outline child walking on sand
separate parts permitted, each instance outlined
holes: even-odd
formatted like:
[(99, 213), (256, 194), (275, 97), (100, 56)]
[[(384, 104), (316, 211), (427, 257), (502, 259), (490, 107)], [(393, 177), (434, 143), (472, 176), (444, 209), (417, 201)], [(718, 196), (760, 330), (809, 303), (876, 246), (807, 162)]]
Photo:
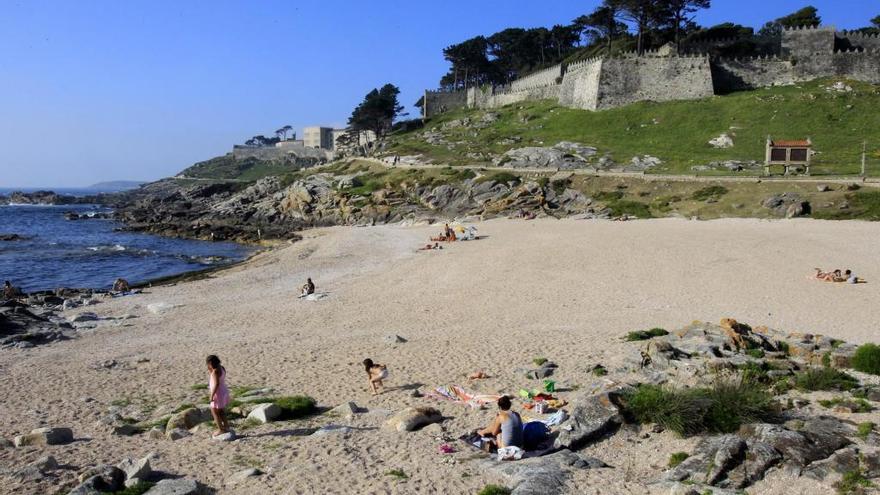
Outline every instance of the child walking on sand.
[(388, 377), (388, 371), (385, 365), (374, 363), (371, 359), (367, 358), (363, 362), (366, 371), (368, 376), (369, 385), (373, 395), (378, 395), (379, 393), (378, 389), (383, 388), (384, 390), (383, 380)]
[(213, 436), (228, 432), (229, 426), (225, 413), (225, 409), (230, 401), (230, 396), (229, 391), (225, 382), (226, 374), (225, 367), (222, 366), (219, 358), (215, 355), (209, 355), (206, 359), (207, 368), (209, 372), (209, 382), (210, 404), (211, 412), (218, 429), (213, 432)]

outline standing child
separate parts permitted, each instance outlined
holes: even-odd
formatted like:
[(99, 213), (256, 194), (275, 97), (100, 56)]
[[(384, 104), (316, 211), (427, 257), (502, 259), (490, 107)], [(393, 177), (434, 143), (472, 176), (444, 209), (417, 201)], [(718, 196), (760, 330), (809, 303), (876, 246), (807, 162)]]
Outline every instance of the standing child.
[(229, 425), (225, 413), (225, 409), (230, 401), (230, 396), (229, 391), (225, 382), (226, 374), (225, 367), (222, 366), (219, 358), (215, 355), (209, 355), (206, 359), (207, 366), (209, 373), (209, 387), (211, 412), (218, 429), (212, 434), (215, 436), (229, 431)]
[(388, 377), (388, 371), (386, 366), (381, 364), (375, 363), (369, 358), (363, 361), (365, 368), (368, 375), (369, 385), (373, 395), (378, 395), (378, 388), (383, 388), (384, 390), (383, 380)]

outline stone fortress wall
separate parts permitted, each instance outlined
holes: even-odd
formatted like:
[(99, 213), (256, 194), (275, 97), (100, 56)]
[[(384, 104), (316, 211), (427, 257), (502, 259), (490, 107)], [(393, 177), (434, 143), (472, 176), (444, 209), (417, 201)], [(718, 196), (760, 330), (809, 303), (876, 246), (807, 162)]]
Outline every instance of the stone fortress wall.
[[(733, 91), (787, 84), (834, 76), (880, 84), (880, 36), (838, 31), (830, 27), (804, 27), (784, 30), (776, 55), (750, 58), (722, 58), (693, 53), (688, 46), (689, 55), (679, 56), (667, 47), (640, 55), (630, 53), (612, 58), (599, 58), (555, 66), (526, 76), (508, 86), (476, 88), (455, 92), (426, 92), (423, 113), (425, 118), (456, 108), (494, 108), (528, 100), (555, 99), (564, 107), (592, 110), (610, 109), (640, 101), (664, 101), (698, 99)], [(700, 47), (718, 47), (735, 40), (710, 40), (701, 42)]]

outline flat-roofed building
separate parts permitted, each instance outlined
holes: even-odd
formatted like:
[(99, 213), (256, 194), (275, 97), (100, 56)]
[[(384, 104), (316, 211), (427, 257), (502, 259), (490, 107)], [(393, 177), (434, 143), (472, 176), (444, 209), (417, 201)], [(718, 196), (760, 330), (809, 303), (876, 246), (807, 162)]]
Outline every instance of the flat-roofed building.
[(309, 127), (304, 127), (303, 140), (305, 147), (318, 148), (329, 150), (333, 150), (333, 129), (328, 127), (313, 126)]

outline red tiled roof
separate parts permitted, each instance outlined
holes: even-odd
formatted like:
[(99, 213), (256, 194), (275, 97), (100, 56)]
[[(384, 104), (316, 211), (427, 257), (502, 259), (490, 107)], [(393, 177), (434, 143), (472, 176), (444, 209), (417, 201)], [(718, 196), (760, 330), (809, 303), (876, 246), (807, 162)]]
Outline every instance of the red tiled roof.
[(771, 141), (771, 146), (782, 147), (810, 147), (811, 143), (807, 140), (777, 140), (775, 141)]

